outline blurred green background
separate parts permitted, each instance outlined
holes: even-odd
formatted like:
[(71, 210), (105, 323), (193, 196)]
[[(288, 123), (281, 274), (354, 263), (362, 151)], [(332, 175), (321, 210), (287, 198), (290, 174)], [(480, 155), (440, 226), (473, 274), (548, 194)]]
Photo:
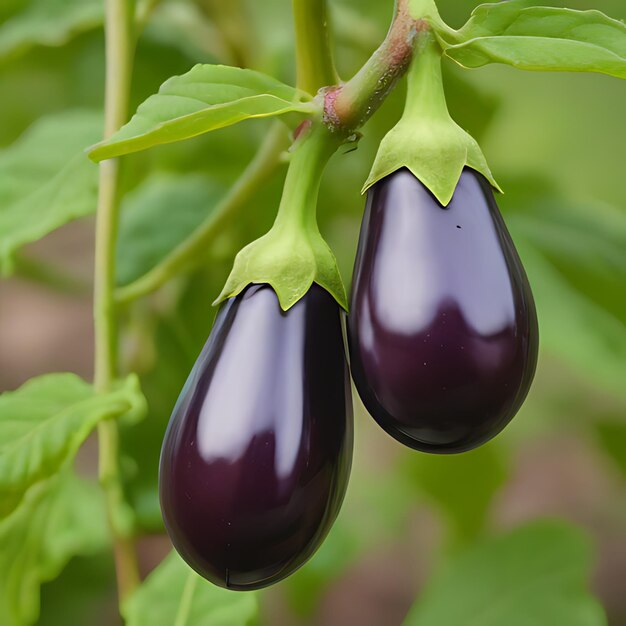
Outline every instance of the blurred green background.
[[(445, 76), (450, 109), (455, 119), (478, 139), (505, 194), (497, 199), (533, 285), (540, 321), (542, 348), (536, 381), (522, 412), (494, 442), (462, 456), (438, 457), (409, 452), (378, 429), (357, 403), (354, 471), (344, 508), (325, 546), (298, 574), (260, 595), (262, 623), (274, 626), (358, 624), (364, 626), (400, 624), (416, 599), (424, 601), (412, 623), (427, 626), (466, 623), (447, 606), (466, 595), (497, 592), (500, 577), (489, 578), (502, 559), (527, 559), (562, 541), (562, 561), (588, 579), (612, 626), (626, 625), (626, 187), (626, 84), (602, 75), (526, 73), (499, 65), (466, 72), (446, 61)], [(15, 388), (31, 377), (49, 371), (73, 371), (91, 377), (92, 343), (90, 290), (97, 169), (81, 153), (100, 136), (104, 65), (101, 0), (4, 0), (0, 6), (0, 247), (5, 279), (0, 285), (0, 391)], [(138, 371), (149, 405), (148, 419), (123, 431), (125, 485), (141, 526), (140, 555), (146, 573), (167, 553), (156, 496), (156, 473), (160, 442), (175, 399), (212, 325), (212, 306), (238, 249), (270, 227), (278, 202), (284, 170), (265, 186), (208, 251), (203, 266), (122, 312), (124, 369)], [(120, 285), (140, 276), (201, 222), (249, 161), (269, 124), (248, 121), (234, 128), (127, 157), (118, 262)], [(132, 111), (165, 80), (199, 62), (242, 64), (294, 82), (293, 38), (289, 0), (163, 0), (155, 5), (138, 44), (132, 92)], [(366, 126), (358, 150), (336, 154), (324, 180), (319, 211), (322, 231), (335, 251), (345, 282), (349, 283), (363, 203), (359, 193), (380, 140), (402, 112), (403, 85)], [(116, 624), (113, 572), (108, 551), (74, 559), (56, 581), (43, 585), (40, 625)], [(330, 0), (339, 75), (349, 78), (384, 36), (393, 10), (391, 0)], [(575, 583), (568, 620), (550, 621), (550, 600), (520, 579), (524, 592), (508, 603), (522, 612), (545, 606), (544, 615), (518, 624), (591, 625), (603, 623)], [(48, 236), (35, 244), (29, 231), (15, 242), (2, 235), (17, 203)], [(624, 0), (569, 1), (543, 4), (598, 9), (615, 18), (626, 19)], [(439, 0), (441, 15), (455, 28), (463, 24), (474, 4), (466, 0)], [(46, 226), (46, 211), (60, 203), (72, 205), (75, 222)], [(88, 441), (77, 461), (85, 474), (94, 472), (96, 447)], [(568, 520), (583, 532), (557, 521), (502, 534), (538, 518)], [(476, 626), (519, 623), (486, 616)], [(72, 173), (58, 174), (70, 163)]]

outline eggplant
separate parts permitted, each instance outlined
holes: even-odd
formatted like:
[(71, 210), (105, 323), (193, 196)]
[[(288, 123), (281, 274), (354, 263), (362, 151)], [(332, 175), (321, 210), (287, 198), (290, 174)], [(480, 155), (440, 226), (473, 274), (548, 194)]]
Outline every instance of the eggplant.
[(464, 168), (450, 204), (442, 207), (432, 193), (405, 167), (384, 178), (369, 189), (355, 264), (348, 327), (350, 365), (355, 385), (367, 411), (394, 438), (413, 449), (436, 453), (465, 452), (490, 440), (508, 424), (523, 403), (535, 373), (538, 348), (538, 325), (533, 297), (524, 269), (496, 204), (491, 186), (478, 172)]
[(199, 357), (176, 404), (164, 440), (160, 463), (160, 501), (166, 529), (176, 549), (190, 566), (213, 583), (232, 590), (254, 590), (279, 581), (301, 566), (322, 543), (339, 511), (346, 489), (351, 464), (353, 435), (351, 394), (338, 305), (328, 292), (314, 283), (305, 296), (286, 312), (282, 310), (274, 290), (269, 285), (254, 285), (222, 304), (208, 340)]

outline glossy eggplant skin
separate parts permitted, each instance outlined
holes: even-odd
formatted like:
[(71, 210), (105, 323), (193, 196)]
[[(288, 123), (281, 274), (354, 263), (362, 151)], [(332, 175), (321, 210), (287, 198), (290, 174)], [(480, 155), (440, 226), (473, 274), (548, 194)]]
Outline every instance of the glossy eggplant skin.
[(173, 412), (163, 444), (159, 475), (161, 507), (167, 531), (178, 552), (198, 573), (219, 586), (235, 590), (250, 590), (264, 587), (285, 578), (306, 561), (321, 544), (336, 517), (345, 493), (351, 464), (353, 435), (351, 394), (338, 304), (325, 290), (314, 284), (304, 297), (286, 312), (281, 310), (275, 291), (267, 285), (254, 285), (222, 305), (209, 338), (185, 386)]
[(452, 453), (470, 450), (491, 439), (507, 425), (523, 403), (532, 381), (537, 363), (538, 331), (534, 301), (523, 267), (498, 209), (490, 186), (480, 174), (465, 168), (450, 203), (445, 209), (417, 178), (404, 168), (378, 182), (368, 193), (353, 278), (348, 331), (351, 370), (358, 392), (367, 410), (388, 433), (411, 448), (433, 453)]

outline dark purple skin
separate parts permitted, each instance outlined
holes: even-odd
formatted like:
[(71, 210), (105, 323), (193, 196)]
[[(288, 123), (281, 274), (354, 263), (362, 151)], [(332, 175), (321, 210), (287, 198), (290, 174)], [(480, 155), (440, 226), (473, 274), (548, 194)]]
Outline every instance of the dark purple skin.
[(452, 453), (470, 450), (491, 439), (507, 425), (523, 403), (535, 373), (538, 345), (538, 330), (534, 301), (523, 267), (498, 209), (490, 186), (480, 174), (465, 168), (450, 203), (445, 209), (416, 177), (404, 168), (378, 182), (368, 193), (355, 266), (348, 329), (352, 375), (366, 409), (389, 434), (413, 449), (437, 453)]
[(267, 285), (254, 285), (222, 305), (209, 338), (177, 402), (164, 440), (160, 465), (160, 490), (161, 506), (167, 531), (176, 549), (190, 566), (216, 585), (235, 590), (254, 590), (282, 580), (303, 564), (322, 543), (338, 513), (345, 493), (351, 464), (353, 432), (351, 395), (338, 304), (325, 290), (314, 284), (305, 296), (286, 312), (281, 310), (275, 291)]

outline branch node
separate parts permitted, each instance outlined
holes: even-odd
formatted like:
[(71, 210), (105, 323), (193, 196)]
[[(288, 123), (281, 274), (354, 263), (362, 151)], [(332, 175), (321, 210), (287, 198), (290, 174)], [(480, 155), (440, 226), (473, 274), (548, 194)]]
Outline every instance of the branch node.
[(385, 40), (356, 75), (348, 82), (321, 90), (321, 94), (324, 99), (324, 122), (331, 131), (344, 133), (348, 135), (367, 121), (380, 105), (399, 79), (407, 70), (417, 46), (421, 34), (430, 31), (430, 25), (425, 18), (414, 19), (409, 13), (408, 4), (405, 0), (400, 2), (393, 22)]

